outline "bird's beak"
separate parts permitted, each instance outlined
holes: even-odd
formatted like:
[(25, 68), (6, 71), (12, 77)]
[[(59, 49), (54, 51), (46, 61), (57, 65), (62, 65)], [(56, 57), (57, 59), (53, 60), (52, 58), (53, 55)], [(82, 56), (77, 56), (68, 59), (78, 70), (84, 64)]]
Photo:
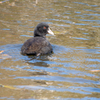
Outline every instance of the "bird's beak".
[(53, 35), (55, 34), (51, 31), (50, 27), (47, 32), (49, 32), (47, 33)]

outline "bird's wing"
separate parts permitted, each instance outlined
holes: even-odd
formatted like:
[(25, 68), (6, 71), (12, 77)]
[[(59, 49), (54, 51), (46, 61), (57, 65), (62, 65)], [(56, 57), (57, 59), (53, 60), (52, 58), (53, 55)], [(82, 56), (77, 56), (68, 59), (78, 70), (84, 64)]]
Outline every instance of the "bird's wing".
[(23, 55), (24, 54), (36, 54), (40, 52), (38, 51), (40, 51), (42, 47), (46, 45), (46, 43), (44, 38), (30, 38), (32, 39), (28, 39), (23, 45), (21, 49)]

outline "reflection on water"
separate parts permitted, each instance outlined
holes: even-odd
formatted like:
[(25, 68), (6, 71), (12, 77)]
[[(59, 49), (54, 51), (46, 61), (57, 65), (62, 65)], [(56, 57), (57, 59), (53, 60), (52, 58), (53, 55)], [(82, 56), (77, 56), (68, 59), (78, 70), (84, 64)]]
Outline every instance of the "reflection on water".
[[(32, 0), (26, 1), (27, 0), (22, 1), (16, 0), (5, 0), (0, 2), (0, 59), (0, 99), (30, 99), (34, 100), (39, 99), (56, 99), (65, 100), (69, 99), (76, 100), (81, 100), (79, 99), (85, 100), (89, 99), (98, 100), (100, 99), (100, 67), (99, 69), (100, 63), (100, 23), (100, 0), (93, 0), (89, 1), (85, 0), (82, 1), (78, 0), (53, 0), (55, 1), (50, 0), (46, 1), (42, 0), (37, 2)], [(51, 43), (53, 47), (53, 53), (50, 55), (38, 56), (40, 57), (32, 56), (24, 56), (20, 54), (20, 50), (22, 45), (24, 41), (32, 37), (33, 37), (33, 32), (36, 25), (41, 22), (47, 22), (50, 26), (56, 35), (52, 36), (48, 35), (47, 38)]]

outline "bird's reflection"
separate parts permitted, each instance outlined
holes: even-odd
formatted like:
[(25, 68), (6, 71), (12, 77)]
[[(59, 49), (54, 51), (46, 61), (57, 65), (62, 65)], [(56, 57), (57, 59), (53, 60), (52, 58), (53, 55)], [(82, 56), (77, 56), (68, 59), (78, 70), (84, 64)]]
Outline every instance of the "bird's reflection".
[[(45, 67), (49, 67), (51, 65), (48, 64), (49, 60), (49, 57), (52, 55), (48, 55), (36, 56), (31, 55), (27, 57), (30, 59), (26, 61), (29, 65), (29, 66), (33, 67), (33, 71), (34, 70), (31, 74), (30, 72), (31, 76), (35, 76), (48, 75), (51, 73), (47, 71), (46, 72)], [(36, 82), (38, 81), (35, 82), (37, 83), (41, 83), (41, 81)], [(42, 84), (45, 84), (44, 80)]]
[(30, 55), (28, 56), (29, 60), (25, 61), (30, 65), (41, 67), (49, 67), (48, 61), (49, 63), (49, 57), (52, 55), (46, 55), (36, 56)]

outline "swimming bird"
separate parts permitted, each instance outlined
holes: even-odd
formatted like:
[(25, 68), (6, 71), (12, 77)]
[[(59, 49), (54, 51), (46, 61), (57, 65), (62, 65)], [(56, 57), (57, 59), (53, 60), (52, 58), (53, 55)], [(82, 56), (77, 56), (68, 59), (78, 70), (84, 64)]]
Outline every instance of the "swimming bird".
[(46, 34), (49, 34), (54, 35), (54, 34), (50, 29), (48, 24), (41, 22), (43, 23), (40, 23), (35, 27), (34, 32), (34, 37), (29, 39), (26, 41), (25, 42), (21, 48), (21, 54), (32, 55), (36, 55), (37, 56), (45, 54), (48, 54), (52, 52), (53, 51), (52, 47), (50, 43), (46, 38)]

